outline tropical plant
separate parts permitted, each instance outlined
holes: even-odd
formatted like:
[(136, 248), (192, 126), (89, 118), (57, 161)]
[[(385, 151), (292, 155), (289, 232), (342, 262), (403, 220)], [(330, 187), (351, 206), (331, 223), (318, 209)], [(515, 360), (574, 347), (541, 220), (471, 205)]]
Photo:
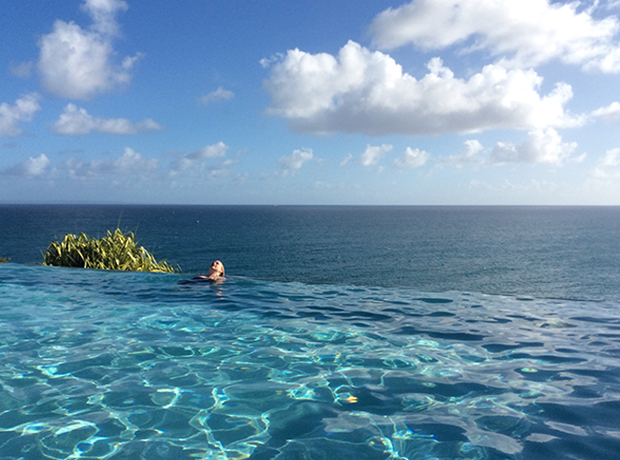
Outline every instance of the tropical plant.
[(85, 233), (81, 233), (77, 236), (73, 234), (66, 234), (63, 240), (50, 243), (44, 256), (44, 265), (72, 267), (111, 270), (158, 272), (173, 273), (181, 270), (171, 266), (165, 261), (159, 262), (143, 247), (137, 245), (133, 232), (123, 233), (118, 227), (113, 233), (108, 230), (108, 235), (99, 239), (89, 238)]

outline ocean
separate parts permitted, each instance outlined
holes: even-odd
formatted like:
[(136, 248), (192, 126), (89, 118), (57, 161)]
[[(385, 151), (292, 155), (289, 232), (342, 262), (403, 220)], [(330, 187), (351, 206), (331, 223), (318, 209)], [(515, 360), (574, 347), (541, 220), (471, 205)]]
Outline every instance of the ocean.
[[(274, 206), (94, 206), (0, 205), (0, 257), (11, 258), (0, 270), (0, 459), (475, 459), (614, 459), (620, 449), (620, 207), (346, 207)], [(113, 272), (41, 266), (46, 245), (72, 232), (99, 237), (118, 227), (135, 233), (138, 241), (157, 257), (182, 268), (179, 274)], [(219, 285), (181, 283), (205, 271), (215, 258), (224, 262), (228, 279)]]

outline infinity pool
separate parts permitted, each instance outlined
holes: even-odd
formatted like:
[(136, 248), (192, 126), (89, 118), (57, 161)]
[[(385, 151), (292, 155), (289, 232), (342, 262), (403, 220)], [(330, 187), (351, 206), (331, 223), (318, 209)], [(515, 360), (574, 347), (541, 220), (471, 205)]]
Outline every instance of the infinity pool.
[(180, 285), (181, 275), (124, 273), (5, 264), (0, 267), (0, 459), (358, 459), (612, 459), (620, 450), (620, 321), (617, 304), (494, 296), (460, 292), (433, 294), (407, 289), (274, 282), (232, 277), (220, 285)]

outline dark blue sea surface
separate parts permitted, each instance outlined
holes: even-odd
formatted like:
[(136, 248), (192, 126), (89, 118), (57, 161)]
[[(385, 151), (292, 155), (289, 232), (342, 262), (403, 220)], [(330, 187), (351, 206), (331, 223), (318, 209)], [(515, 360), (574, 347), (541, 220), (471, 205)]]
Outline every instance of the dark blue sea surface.
[[(614, 459), (620, 451), (620, 208), (479, 208), (18, 206), (0, 206), (0, 257), (12, 258), (0, 271), (0, 460), (71, 459), (327, 459), (492, 459)], [(135, 232), (142, 244), (159, 258), (181, 266), (183, 274), (113, 272), (40, 266), (46, 245), (70, 232), (101, 236), (118, 226)], [(222, 284), (182, 283), (217, 258), (225, 262), (228, 277)]]
[(45, 250), (51, 241), (61, 239), (65, 234), (85, 232), (90, 236), (101, 237), (118, 226), (125, 231), (133, 231), (142, 245), (162, 259), (179, 266), (187, 273), (205, 272), (213, 259), (222, 259), (229, 273), (259, 279), (391, 287), (408, 287), (435, 292), (462, 291), (588, 300), (620, 300), (620, 207), (437, 207), (183, 206), (0, 206), (0, 257), (10, 257), (13, 263), (40, 264)]

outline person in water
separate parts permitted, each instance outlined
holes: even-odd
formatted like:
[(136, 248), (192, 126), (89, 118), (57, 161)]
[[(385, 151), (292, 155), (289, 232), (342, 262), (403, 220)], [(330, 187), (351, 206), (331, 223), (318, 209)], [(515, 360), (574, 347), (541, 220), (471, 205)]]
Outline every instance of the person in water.
[(201, 284), (205, 282), (212, 284), (217, 283), (224, 281), (225, 277), (225, 272), (224, 267), (221, 261), (217, 260), (210, 265), (208, 275), (199, 275), (195, 276), (188, 280), (179, 280), (178, 283), (186, 285), (190, 284), (194, 284), (198, 283)]
[(207, 275), (200, 275), (195, 278), (202, 279), (207, 279), (213, 281), (219, 280), (223, 280), (225, 275), (225, 270), (223, 265), (221, 261), (217, 260), (210, 265), (209, 271)]

